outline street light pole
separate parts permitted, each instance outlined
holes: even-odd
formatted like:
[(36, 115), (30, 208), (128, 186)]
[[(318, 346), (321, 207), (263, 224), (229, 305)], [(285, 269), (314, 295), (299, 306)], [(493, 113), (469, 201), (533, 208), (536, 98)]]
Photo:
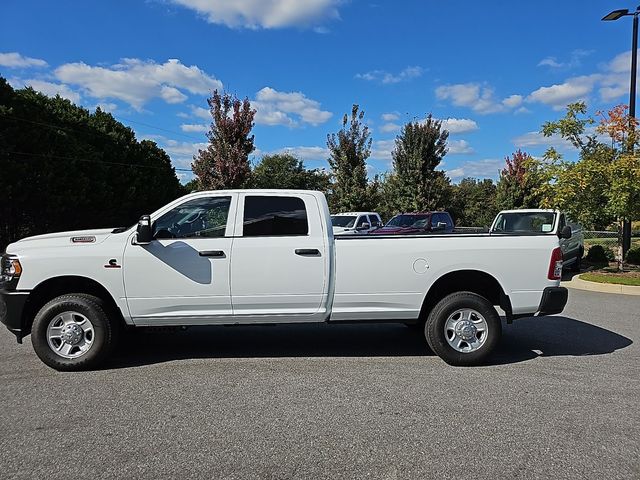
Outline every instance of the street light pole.
[[(630, 142), (631, 153), (633, 154), (635, 143), (635, 118), (636, 96), (637, 55), (638, 43), (638, 12), (640, 5), (634, 14), (633, 19), (632, 48), (630, 96), (629, 105), (630, 126), (631, 130), (630, 132), (633, 136)], [(631, 246), (631, 223), (629, 219), (625, 219), (623, 223), (622, 240), (622, 253), (624, 259)]]
[[(626, 9), (613, 11), (601, 19), (607, 21), (617, 20), (623, 16), (633, 16), (632, 48), (631, 53), (631, 68), (630, 91), (629, 107), (630, 127), (630, 134), (632, 137), (629, 143), (631, 152), (633, 155), (635, 140), (636, 82), (637, 70), (638, 29), (638, 17), (640, 13), (640, 6), (638, 6), (635, 12), (631, 13)], [(631, 223), (629, 219), (624, 219), (622, 233), (622, 252), (623, 260), (631, 245)]]
[(636, 91), (637, 58), (638, 38), (638, 15), (640, 12), (640, 5), (633, 15), (633, 28), (632, 39), (631, 62), (631, 78), (630, 89), (629, 112), (632, 124), (633, 125), (635, 117)]

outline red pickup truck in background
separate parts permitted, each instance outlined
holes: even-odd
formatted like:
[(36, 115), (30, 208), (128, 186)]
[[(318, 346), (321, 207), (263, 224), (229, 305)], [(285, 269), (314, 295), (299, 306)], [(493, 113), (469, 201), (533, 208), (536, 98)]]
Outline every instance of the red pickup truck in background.
[(449, 233), (453, 231), (454, 227), (453, 221), (449, 213), (444, 211), (434, 211), (430, 212), (408, 213), (399, 214), (395, 216), (384, 226), (369, 233), (372, 234), (413, 234), (437, 232), (438, 233)]

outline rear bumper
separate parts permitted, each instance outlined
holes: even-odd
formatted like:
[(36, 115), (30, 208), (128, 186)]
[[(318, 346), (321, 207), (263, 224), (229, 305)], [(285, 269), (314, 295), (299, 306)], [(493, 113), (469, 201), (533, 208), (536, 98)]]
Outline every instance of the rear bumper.
[(8, 330), (15, 334), (19, 343), (24, 335), (22, 320), (24, 308), (30, 292), (28, 291), (12, 291), (0, 290), (0, 321), (6, 326)]
[(548, 287), (544, 289), (541, 301), (539, 307), (539, 316), (550, 315), (561, 313), (566, 305), (568, 298), (568, 290), (564, 287)]

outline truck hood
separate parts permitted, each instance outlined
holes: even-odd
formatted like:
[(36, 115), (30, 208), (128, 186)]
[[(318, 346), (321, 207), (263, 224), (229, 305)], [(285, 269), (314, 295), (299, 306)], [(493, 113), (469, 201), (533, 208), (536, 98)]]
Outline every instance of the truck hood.
[(103, 242), (113, 233), (113, 228), (71, 231), (45, 234), (28, 237), (22, 239), (7, 246), (7, 253), (13, 253), (17, 250), (45, 247), (96, 245)]

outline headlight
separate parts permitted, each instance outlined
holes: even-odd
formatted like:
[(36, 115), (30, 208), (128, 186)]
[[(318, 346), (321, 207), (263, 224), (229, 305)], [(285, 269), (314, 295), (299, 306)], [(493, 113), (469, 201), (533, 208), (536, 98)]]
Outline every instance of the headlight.
[(19, 278), (22, 272), (22, 267), (19, 261), (15, 256), (7, 255), (3, 255), (0, 261), (0, 285), (14, 289), (17, 284)]

